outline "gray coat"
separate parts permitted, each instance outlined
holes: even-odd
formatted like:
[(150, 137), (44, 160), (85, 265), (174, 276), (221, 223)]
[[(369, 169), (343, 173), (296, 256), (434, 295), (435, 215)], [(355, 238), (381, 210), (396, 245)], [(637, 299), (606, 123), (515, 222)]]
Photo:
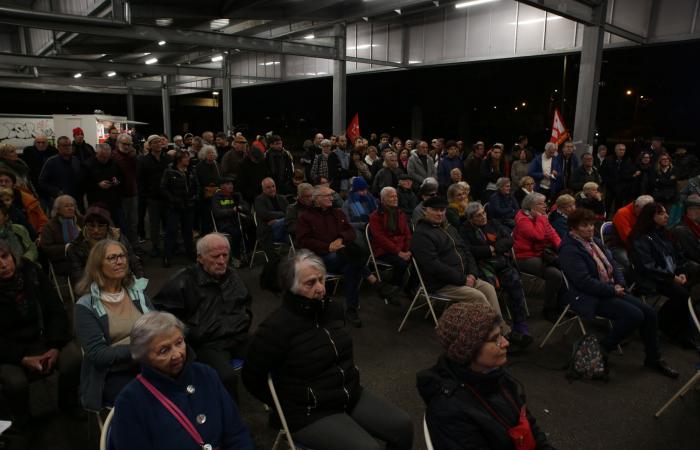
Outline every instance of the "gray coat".
[(413, 153), (409, 158), (407, 166), (407, 173), (413, 178), (414, 182), (418, 184), (422, 183), (425, 178), (431, 177), (436, 178), (436, 168), (433, 160), (428, 154), (427, 159), (427, 170), (423, 165), (417, 153)]

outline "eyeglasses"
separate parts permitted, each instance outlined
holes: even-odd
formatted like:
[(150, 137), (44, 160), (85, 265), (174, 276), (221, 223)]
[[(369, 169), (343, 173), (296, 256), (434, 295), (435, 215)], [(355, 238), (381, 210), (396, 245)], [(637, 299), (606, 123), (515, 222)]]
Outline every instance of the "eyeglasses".
[(123, 253), (119, 253), (121, 254), (112, 254), (105, 257), (105, 260), (111, 264), (117, 264), (120, 262), (125, 262), (127, 259), (127, 255)]
[(487, 340), (487, 344), (488, 342), (495, 343), (499, 348), (503, 348), (507, 340), (503, 334), (500, 333), (494, 337)]

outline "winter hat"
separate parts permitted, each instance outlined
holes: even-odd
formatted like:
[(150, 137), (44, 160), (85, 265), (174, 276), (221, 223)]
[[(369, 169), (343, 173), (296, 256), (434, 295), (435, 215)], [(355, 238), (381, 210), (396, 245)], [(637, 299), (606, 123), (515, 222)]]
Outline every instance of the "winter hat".
[(87, 209), (83, 219), (85, 223), (93, 222), (102, 223), (112, 226), (111, 214), (108, 210), (100, 206), (92, 206)]
[(473, 360), (493, 329), (503, 321), (491, 306), (481, 303), (472, 303), (458, 302), (449, 307), (443, 314), (439, 320), (437, 330), (438, 339), (444, 348), (449, 359), (461, 364), (468, 364)]
[(355, 176), (352, 181), (351, 192), (357, 192), (359, 191), (368, 189), (368, 184), (362, 176)]
[(84, 135), (82, 128), (78, 127), (74, 128), (73, 128), (72, 132), (73, 136), (80, 135)]
[(161, 136), (160, 136), (156, 134), (151, 134), (153, 135), (149, 135), (146, 141), (147, 144), (150, 144), (153, 140), (157, 139), (161, 139)]

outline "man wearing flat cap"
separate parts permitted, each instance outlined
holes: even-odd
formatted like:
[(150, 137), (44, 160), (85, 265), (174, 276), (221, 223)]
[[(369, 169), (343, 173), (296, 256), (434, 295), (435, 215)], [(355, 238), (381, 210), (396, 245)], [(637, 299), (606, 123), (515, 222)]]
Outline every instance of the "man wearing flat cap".
[(402, 173), (399, 177), (397, 192), (398, 198), (398, 207), (407, 217), (411, 217), (419, 202), (418, 198), (412, 189), (413, 183), (413, 179), (410, 174)]
[(671, 231), (675, 239), (678, 251), (687, 259), (696, 263), (700, 264), (700, 195), (696, 194), (690, 194), (684, 202), (685, 213), (681, 220)]
[(244, 136), (239, 134), (234, 139), (232, 151), (228, 151), (223, 157), (221, 161), (221, 170), (223, 175), (237, 177), (239, 173), (241, 164), (244, 160), (246, 156), (246, 152), (248, 141)]
[(414, 227), (416, 226), (419, 220), (423, 218), (425, 210), (424, 202), (436, 196), (438, 191), (438, 181), (434, 178), (428, 176), (422, 183), (419, 189), (418, 194), (421, 201), (414, 209), (411, 216), (411, 221)]
[(456, 229), (447, 222), (445, 214), (448, 203), (444, 197), (432, 197), (422, 202), (425, 209), (424, 215), (418, 222), (415, 229), (411, 246), (411, 251), (417, 263), (428, 292), (435, 295), (455, 301), (484, 303), (491, 306), (500, 316), (501, 312), (496, 292), (492, 285), (485, 281), (477, 278), (479, 271), (477, 264), (467, 245), (462, 239)]

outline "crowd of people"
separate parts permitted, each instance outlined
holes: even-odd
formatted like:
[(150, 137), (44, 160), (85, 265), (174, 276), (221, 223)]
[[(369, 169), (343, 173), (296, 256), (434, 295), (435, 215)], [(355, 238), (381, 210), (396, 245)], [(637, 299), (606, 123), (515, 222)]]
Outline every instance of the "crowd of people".
[[(241, 384), (265, 405), (273, 404), (267, 379), (273, 380), (293, 439), (315, 449), (374, 449), (381, 439), (389, 449), (412, 449), (413, 422), (406, 412), (362, 386), (353, 355), (353, 341), (344, 324), (361, 328), (360, 306), (363, 281), (389, 305), (400, 306), (417, 295), (420, 280), (429, 293), (452, 303), (439, 318), (436, 336), (445, 349), (435, 366), (417, 374), (418, 391), (426, 403), (426, 422), (436, 449), (510, 448), (517, 437), (528, 450), (553, 448), (525, 406), (521, 387), (503, 369), (508, 353), (523, 351), (533, 342), (522, 274), (544, 279), (543, 317), (556, 323), (567, 305), (583, 319), (608, 318), (613, 327), (600, 342), (605, 355), (638, 330), (645, 348), (644, 365), (672, 379), (679, 375), (662, 357), (659, 331), (680, 347), (698, 350), (686, 303), (700, 284), (700, 162), (683, 147), (670, 154), (655, 137), (648, 148), (628, 149), (621, 143), (577, 156), (573, 142), (547, 143), (535, 157), (524, 135), (510, 148), (476, 142), (469, 150), (463, 141), (404, 140), (384, 134), (354, 139), (316, 134), (295, 158), (277, 134), (258, 136), (250, 143), (244, 135), (206, 132), (199, 136), (148, 135), (141, 150), (130, 134), (111, 129), (107, 140), (92, 148), (77, 127), (72, 138), (60, 136), (54, 149), (41, 134), (21, 154), (10, 144), (0, 144), (0, 391), (17, 433), (26, 432), (29, 421), (28, 382), (58, 371), (60, 409), (69, 412), (115, 410), (109, 441), (113, 449), (254, 448), (237, 406)], [(253, 295), (239, 274), (261, 252), (283, 298), (281, 305), (251, 331)], [(155, 296), (147, 295), (146, 258), (159, 258), (166, 269), (181, 254), (189, 265), (173, 271)], [(643, 300), (658, 293), (667, 299), (658, 310)], [(342, 283), (344, 304), (329, 294)], [(272, 424), (281, 424), (273, 409)]]

